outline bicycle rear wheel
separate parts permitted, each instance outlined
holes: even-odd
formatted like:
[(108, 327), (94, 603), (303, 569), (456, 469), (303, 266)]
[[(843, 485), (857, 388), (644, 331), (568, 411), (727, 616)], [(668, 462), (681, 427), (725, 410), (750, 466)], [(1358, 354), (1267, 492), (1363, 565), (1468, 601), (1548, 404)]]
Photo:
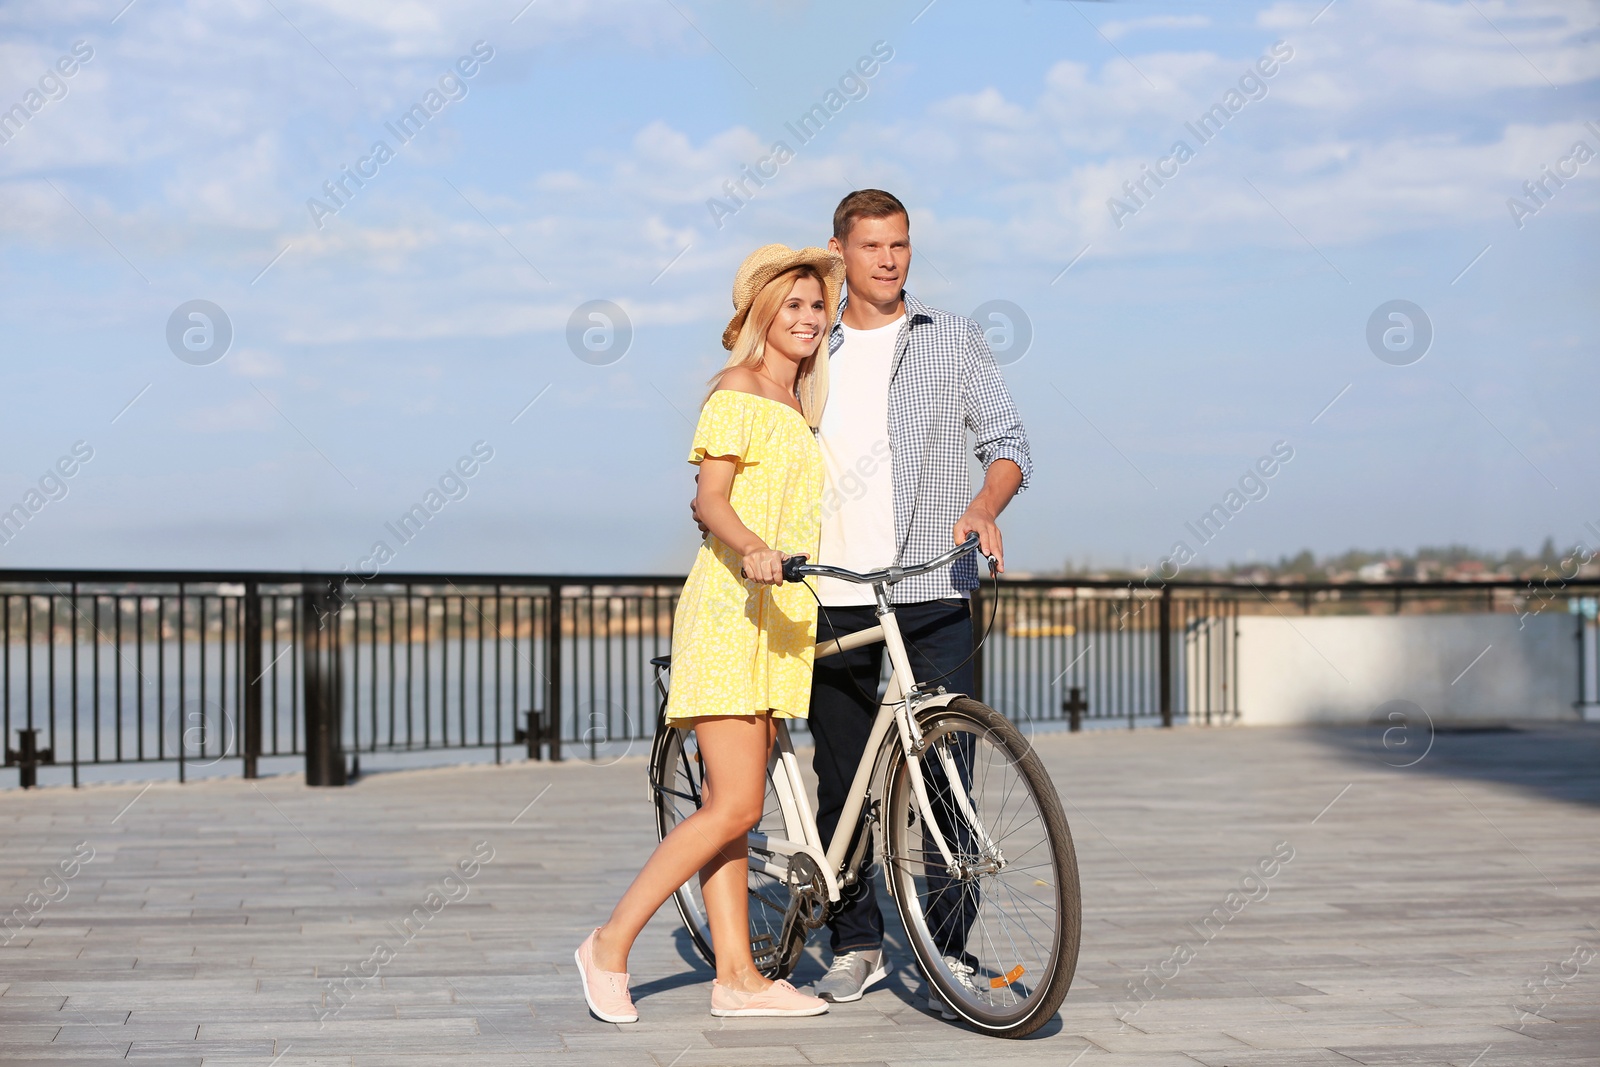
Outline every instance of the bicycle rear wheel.
[[(1054, 1016), (1073, 981), (1080, 943), (1081, 904), (1074, 848), (1060, 801), (1038, 755), (1010, 722), (991, 708), (965, 697), (927, 710), (917, 718), (928, 747), (918, 756), (930, 803), (959, 871), (951, 875), (934, 841), (926, 835), (903, 753), (897, 748), (888, 775), (885, 875), (922, 973), (952, 1009), (974, 1027), (997, 1036), (1021, 1038)], [(970, 799), (971, 817), (960, 811), (940, 754), (951, 759)]]
[[(660, 724), (652, 756), (650, 774), (659, 838), (663, 838), (701, 806), (703, 770), (693, 730)], [(786, 883), (752, 867), (749, 876), (749, 919), (752, 954), (761, 973), (773, 981), (790, 975), (804, 947), (804, 927), (796, 923), (785, 933), (785, 919), (792, 895)], [(698, 952), (713, 968), (716, 961), (704, 902), (697, 876), (675, 891), (674, 902)], [(757, 828), (779, 838), (787, 836), (776, 794), (769, 775), (762, 819)]]

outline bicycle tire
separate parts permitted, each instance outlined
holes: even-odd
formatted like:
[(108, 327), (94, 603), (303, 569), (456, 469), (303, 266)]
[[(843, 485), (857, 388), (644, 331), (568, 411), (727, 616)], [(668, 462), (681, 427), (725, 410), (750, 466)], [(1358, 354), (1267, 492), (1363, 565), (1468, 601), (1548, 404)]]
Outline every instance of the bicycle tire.
[[(664, 723), (659, 724), (650, 764), (651, 795), (656, 814), (659, 841), (701, 805), (700, 764), (692, 730), (673, 727)], [(788, 977), (798, 962), (805, 943), (805, 930), (782, 922), (790, 892), (787, 884), (754, 870), (749, 875), (752, 955), (760, 972), (772, 981)], [(697, 878), (692, 878), (673, 893), (674, 904), (698, 954), (715, 969), (716, 961), (705, 908)], [(769, 826), (773, 820), (782, 827), (769, 774), (762, 826)]]
[[(947, 752), (963, 743), (956, 735), (974, 739), (969, 793), (978, 819), (1002, 856), (1009, 847), (1013, 854), (997, 871), (949, 879), (940, 854), (925, 847), (904, 751), (895, 743), (886, 780), (885, 877), (922, 975), (956, 1014), (980, 1031), (998, 1037), (1021, 1038), (1054, 1018), (1074, 978), (1081, 939), (1081, 900), (1075, 851), (1060, 799), (1037, 753), (1011, 722), (993, 709), (965, 697), (927, 709), (918, 714), (918, 724), (928, 745), (920, 756), (931, 803), (949, 813), (955, 808), (934, 755), (942, 744)], [(958, 885), (956, 913), (973, 907), (973, 917), (960, 934), (962, 961), (977, 960), (973, 986), (989, 986), (972, 994), (957, 979), (930, 927), (930, 909), (947, 908)], [(1037, 818), (1039, 840), (1048, 847), (1049, 863), (1019, 863), (1040, 845), (1027, 836), (1011, 842), (1035, 821), (1033, 816), (1005, 816), (1005, 806), (1018, 792), (1018, 785)], [(974, 843), (953, 841), (957, 830), (945, 835), (958, 860), (980, 868), (989, 853)], [(1027, 939), (1019, 946), (1016, 934), (1027, 916), (1035, 927), (1048, 907), (1048, 930), (1024, 929)], [(934, 916), (933, 925), (952, 930), (958, 920)], [(1009, 900), (1021, 905), (1014, 921), (1003, 914)], [(998, 778), (1008, 775), (1015, 780), (1002, 788)], [(973, 932), (979, 933), (977, 952), (972, 951)], [(979, 745), (993, 749), (986, 757)]]

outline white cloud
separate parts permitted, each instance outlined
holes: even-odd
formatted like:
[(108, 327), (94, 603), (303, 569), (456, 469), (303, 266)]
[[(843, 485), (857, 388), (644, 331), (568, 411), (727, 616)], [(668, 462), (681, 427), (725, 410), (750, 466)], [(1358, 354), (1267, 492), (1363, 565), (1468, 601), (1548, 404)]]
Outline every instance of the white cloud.
[[(722, 314), (728, 276), (757, 232), (821, 240), (826, 208), (841, 189), (868, 179), (916, 195), (918, 236), (942, 274), (991, 273), (1000, 267), (1052, 275), (1087, 242), (1098, 259), (1300, 241), (1242, 180), (1247, 177), (1319, 247), (1335, 247), (1433, 228), (1498, 224), (1504, 201), (1579, 134), (1568, 104), (1526, 93), (1544, 86), (1537, 68), (1568, 85), (1600, 76), (1600, 48), (1577, 11), (1479, 3), (1499, 31), (1464, 4), (1342, 1), (1307, 30), (1319, 4), (1275, 3), (1258, 14), (1261, 38), (1246, 48), (1136, 51), (1095, 64), (1063, 59), (1044, 72), (1030, 96), (989, 87), (933, 99), (915, 110), (846, 112), (831, 140), (807, 145), (720, 231), (705, 203), (770, 148), (770, 136), (738, 123), (690, 134), (684, 122), (659, 117), (579, 162), (566, 157), (537, 172), (457, 180), (469, 207), (425, 167), (396, 162), (321, 230), (310, 227), (303, 200), (359, 148), (384, 112), (357, 98), (268, 6), (197, 6), (162, 32), (138, 28), (99, 54), (61, 108), (0, 153), (0, 230), (21, 244), (107, 256), (102, 240), (40, 178), (49, 173), (110, 241), (153, 274), (152, 260), (177, 255), (196, 278), (224, 271), (248, 281), (288, 242), (293, 247), (251, 297), (281, 303), (275, 338), (298, 343), (509, 336), (560, 331), (575, 304), (596, 297), (623, 300), (638, 322), (714, 321)], [(442, 14), (411, 4), (344, 1), (322, 8), (285, 6), (283, 10), (365, 89), (407, 100), (491, 18), (506, 20), (502, 5), (472, 4)], [(1214, 141), (1201, 147), (1184, 126), (1237, 82), (1280, 32), (1296, 53)], [(539, 2), (509, 32), (547, 43), (618, 31), (623, 5)], [(1106, 204), (1181, 137), (1199, 153), (1120, 230)], [(153, 188), (82, 186), (74, 165), (159, 177)], [(1157, 16), (1118, 23), (1119, 37), (1141, 29), (1201, 28), (1196, 16)], [(628, 31), (673, 44), (681, 28), (650, 15)], [(272, 72), (273, 94), (241, 87), (236, 71), (254, 63)], [(416, 143), (417, 161), (451, 160), (454, 146)], [(1570, 211), (1595, 211), (1594, 196), (1573, 191)], [(162, 68), (188, 55), (184, 80)]]
[(252, 348), (242, 348), (228, 354), (225, 358), (229, 367), (233, 373), (244, 377), (260, 379), (282, 377), (286, 368), (281, 358), (264, 350)]

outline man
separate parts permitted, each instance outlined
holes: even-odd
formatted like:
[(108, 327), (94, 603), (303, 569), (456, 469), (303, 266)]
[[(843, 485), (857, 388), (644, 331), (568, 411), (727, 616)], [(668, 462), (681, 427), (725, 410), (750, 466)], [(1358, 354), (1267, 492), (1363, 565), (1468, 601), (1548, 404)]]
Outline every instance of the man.
[[(912, 256), (908, 211), (894, 195), (869, 188), (847, 194), (835, 211), (829, 249), (845, 259), (846, 291), (830, 335), (829, 397), (818, 433), (826, 468), (819, 561), (857, 571), (930, 559), (976, 532), (983, 552), (1003, 564), (1002, 537), (995, 520), (1032, 473), (1029, 446), (1020, 418), (977, 323), (928, 307), (904, 291)], [(817, 818), (823, 841), (831, 840), (875, 716), (884, 648), (879, 644), (820, 660), (815, 669), (810, 717), (819, 787)], [(972, 625), (968, 597), (979, 581), (976, 556), (968, 555), (949, 568), (903, 581), (891, 593), (915, 673), (922, 680), (940, 678), (949, 691), (973, 692)], [(854, 1001), (890, 971), (882, 953), (883, 922), (872, 881), (865, 877), (829, 919), (833, 964), (814, 992), (836, 1003)], [(818, 641), (876, 625), (871, 587), (825, 578), (819, 580)], [(972, 972), (960, 956), (971, 914), (940, 916), (939, 900), (930, 907), (930, 925), (948, 928), (947, 962), (959, 979)], [(986, 473), (977, 495), (971, 495), (966, 430), (975, 432), (974, 454)], [(954, 1018), (929, 985), (930, 1007)], [(944, 911), (953, 912), (960, 894), (949, 894)]]
[[(1003, 563), (1002, 538), (995, 519), (1030, 477), (1031, 461), (1025, 431), (982, 333), (975, 321), (927, 307), (904, 291), (912, 256), (907, 209), (894, 195), (869, 188), (847, 194), (835, 211), (829, 248), (846, 262), (846, 291), (831, 329), (828, 399), (818, 434), (826, 469), (818, 561), (857, 571), (925, 562), (977, 532), (982, 552)], [(826, 658), (815, 667), (809, 722), (815, 745), (814, 767), (819, 779), (817, 821), (824, 842), (831, 841), (875, 716), (884, 649), (881, 644)], [(892, 594), (915, 674), (958, 692), (973, 692), (972, 622), (967, 599), (979, 580), (976, 558), (969, 554), (950, 567), (900, 582)], [(834, 1002), (853, 1002), (890, 971), (883, 957), (883, 921), (872, 880), (864, 876), (829, 918), (832, 964), (814, 993)], [(876, 625), (871, 588), (826, 578), (819, 580), (818, 641)], [(963, 957), (964, 941), (976, 904), (957, 890), (936, 896), (927, 910), (952, 972), (962, 981), (973, 972)], [(986, 472), (981, 489), (972, 496), (967, 459), (967, 429), (975, 434), (974, 454)], [(929, 985), (929, 1006), (950, 1019), (954, 1016)]]

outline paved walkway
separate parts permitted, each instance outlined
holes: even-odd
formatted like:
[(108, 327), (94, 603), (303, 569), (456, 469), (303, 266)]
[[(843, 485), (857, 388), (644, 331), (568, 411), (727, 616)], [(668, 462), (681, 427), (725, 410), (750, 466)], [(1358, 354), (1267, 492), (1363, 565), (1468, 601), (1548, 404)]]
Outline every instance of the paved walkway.
[[(1422, 761), (1406, 769), (1367, 732), (1256, 728), (1041, 736), (1036, 741), (1067, 799), (1084, 881), (1085, 934), (1078, 976), (1059, 1019), (1027, 1042), (988, 1040), (926, 1013), (916, 977), (904, 967), (862, 1001), (809, 1021), (716, 1021), (706, 1013), (708, 979), (666, 911), (647, 930), (632, 960), (642, 1023), (621, 1028), (590, 1019), (573, 982), (572, 947), (605, 912), (651, 846), (642, 762), (451, 768), (372, 775), (347, 790), (306, 790), (294, 777), (0, 794), (0, 906), (38, 912), (0, 951), (0, 1064), (146, 1063), (219, 1065), (636, 1064), (658, 1067), (771, 1064), (1004, 1064), (1280, 1067), (1332, 1064), (1596, 1064), (1600, 1054), (1600, 727), (1576, 727), (1439, 735)], [(1194, 926), (1237, 891), (1235, 915), (1208, 939)], [(1282, 862), (1270, 880), (1246, 881), (1248, 870), (1275, 853)], [(344, 1002), (324, 996), (332, 978), (348, 979)], [(813, 948), (799, 979), (821, 973)]]

